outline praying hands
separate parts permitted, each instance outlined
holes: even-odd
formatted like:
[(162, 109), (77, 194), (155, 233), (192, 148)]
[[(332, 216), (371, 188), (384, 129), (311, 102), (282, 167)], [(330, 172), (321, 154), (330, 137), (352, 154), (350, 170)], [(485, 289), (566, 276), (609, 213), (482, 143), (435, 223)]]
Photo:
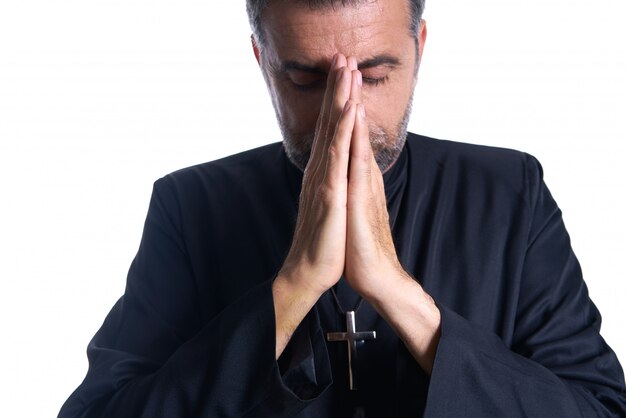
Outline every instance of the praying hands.
[(88, 346), (89, 369), (83, 382), (65, 403), (59, 417), (100, 416), (133, 417), (242, 416), (302, 417), (321, 416), (626, 416), (624, 374), (617, 357), (600, 334), (601, 314), (591, 300), (558, 206), (543, 179), (543, 167), (533, 155), (513, 150), (441, 139), (407, 131), (427, 34), (423, 0), (381, 0), (370, 2), (247, 0), (246, 7), (252, 30), (251, 45), (275, 110), (282, 141), (175, 171), (155, 181), (139, 249), (128, 273), (125, 290)]
[(357, 67), (357, 58), (336, 54), (330, 67), (310, 158), (304, 174), (297, 221), (290, 251), (273, 285), (276, 320), (276, 358), (280, 356), (295, 329), (322, 294), (333, 286), (344, 275), (350, 286), (371, 304), (392, 327), (424, 371), (430, 374), (439, 337), (440, 319), (439, 311), (433, 301), (399, 263), (390, 229), (382, 176), (370, 144), (366, 110), (362, 100), (362, 76)]

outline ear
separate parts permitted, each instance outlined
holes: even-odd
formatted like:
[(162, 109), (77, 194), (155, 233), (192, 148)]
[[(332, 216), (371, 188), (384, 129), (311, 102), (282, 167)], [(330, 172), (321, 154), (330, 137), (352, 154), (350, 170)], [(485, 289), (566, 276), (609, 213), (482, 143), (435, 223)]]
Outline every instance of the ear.
[(250, 37), (253, 50), (256, 60), (259, 66), (261, 65), (260, 49), (254, 37), (254, 35), (250, 35), (252, 36)]
[(425, 43), (427, 38), (427, 24), (426, 20), (422, 19), (420, 25), (418, 36), (419, 48), (419, 55), (420, 63), (423, 56), (423, 52)]
[(426, 20), (422, 19), (420, 23), (419, 31), (417, 36), (418, 48), (418, 62), (416, 63), (415, 72), (413, 80), (413, 84), (412, 88), (415, 89), (418, 79), (419, 70), (423, 56), (424, 46), (426, 41), (427, 35), (427, 27)]

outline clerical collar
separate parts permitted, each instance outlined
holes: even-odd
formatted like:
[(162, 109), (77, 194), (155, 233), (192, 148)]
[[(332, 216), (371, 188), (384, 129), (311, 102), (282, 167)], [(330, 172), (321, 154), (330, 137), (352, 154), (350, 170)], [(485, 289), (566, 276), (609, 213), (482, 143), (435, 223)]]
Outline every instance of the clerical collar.
[(393, 199), (403, 188), (406, 182), (408, 151), (406, 143), (405, 143), (396, 161), (387, 172), (383, 173), (383, 178), (385, 189), (386, 199), (389, 204)]

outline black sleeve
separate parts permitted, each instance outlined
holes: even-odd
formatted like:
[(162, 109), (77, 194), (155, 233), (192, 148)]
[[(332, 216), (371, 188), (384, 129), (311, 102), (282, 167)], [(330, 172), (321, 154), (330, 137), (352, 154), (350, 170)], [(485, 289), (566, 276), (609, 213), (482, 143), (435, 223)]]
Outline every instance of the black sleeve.
[(614, 353), (600, 335), (601, 316), (589, 297), (579, 264), (572, 250), (560, 211), (543, 181), (542, 169), (537, 160), (528, 155), (527, 161), (528, 195), (533, 215), (530, 227), (519, 294), (513, 346), (509, 347), (494, 333), (471, 323), (445, 306), (438, 304), (441, 311), (441, 336), (431, 377), (425, 417), (459, 416), (482, 417), (522, 416), (527, 417), (565, 417), (626, 416), (626, 394), (623, 371)]
[(311, 311), (298, 329), (290, 345), (304, 345), (304, 351), (298, 355), (290, 355), (291, 363), (285, 381), (275, 357), (275, 317), (272, 293), (272, 277), (260, 282), (206, 323), (200, 323), (200, 302), (176, 216), (176, 197), (166, 177), (155, 182), (140, 246), (129, 270), (125, 292), (112, 309), (88, 346), (89, 370), (84, 380), (62, 407), (58, 417), (151, 417), (230, 416), (289, 416), (300, 410), (322, 393), (331, 383), (329, 362), (315, 309)]

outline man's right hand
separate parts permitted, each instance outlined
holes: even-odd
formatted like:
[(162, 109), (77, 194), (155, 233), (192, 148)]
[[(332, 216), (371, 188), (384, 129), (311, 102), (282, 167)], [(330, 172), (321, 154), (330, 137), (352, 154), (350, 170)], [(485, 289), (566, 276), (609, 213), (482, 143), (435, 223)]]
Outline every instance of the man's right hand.
[(297, 220), (292, 244), (289, 253), (279, 274), (289, 280), (291, 284), (310, 291), (320, 296), (339, 280), (344, 270), (346, 241), (347, 203), (347, 177), (351, 138), (356, 116), (356, 98), (351, 97), (352, 83), (361, 83), (355, 57), (347, 58), (338, 53), (334, 58), (327, 80), (326, 91), (318, 119), (310, 158), (304, 173)]
[(360, 100), (361, 75), (357, 68), (356, 58), (336, 54), (330, 68), (323, 102), (318, 119), (310, 157), (304, 174), (293, 241), (285, 261), (272, 286), (276, 321), (276, 359), (280, 356), (297, 327), (322, 294), (336, 283), (343, 273), (345, 264), (347, 209), (348, 168), (351, 140), (356, 118), (357, 104)]

